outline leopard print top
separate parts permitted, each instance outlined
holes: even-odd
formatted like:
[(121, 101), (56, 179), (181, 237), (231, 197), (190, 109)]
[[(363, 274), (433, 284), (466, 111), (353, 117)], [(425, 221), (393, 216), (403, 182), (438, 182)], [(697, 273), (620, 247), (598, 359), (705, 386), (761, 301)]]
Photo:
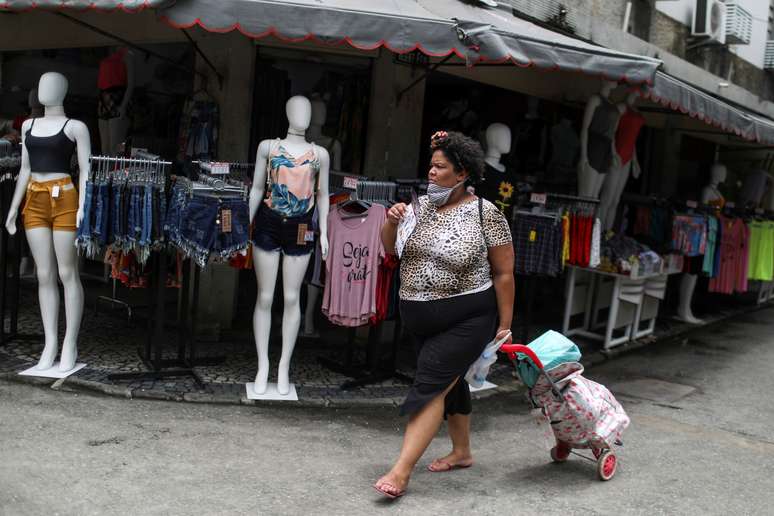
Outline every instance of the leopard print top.
[(492, 276), (486, 246), (493, 247), (512, 243), (512, 236), (507, 221), (500, 211), (489, 201), (483, 200), (483, 234), (478, 208), (478, 201), (467, 202), (441, 212), (424, 196), (419, 198), (419, 214), (416, 227), (407, 241), (401, 258), (400, 273), (400, 299), (411, 301), (426, 301), (442, 299), (482, 291), (492, 286)]

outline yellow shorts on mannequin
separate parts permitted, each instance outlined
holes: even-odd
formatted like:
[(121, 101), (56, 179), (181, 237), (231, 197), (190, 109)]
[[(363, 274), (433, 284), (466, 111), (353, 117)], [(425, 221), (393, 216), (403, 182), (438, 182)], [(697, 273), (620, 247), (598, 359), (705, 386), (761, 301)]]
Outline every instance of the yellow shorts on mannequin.
[(29, 181), (22, 215), (25, 229), (30, 229), (40, 227), (47, 227), (54, 230), (69, 231), (75, 231), (79, 198), (78, 193), (73, 184), (70, 177), (43, 182)]

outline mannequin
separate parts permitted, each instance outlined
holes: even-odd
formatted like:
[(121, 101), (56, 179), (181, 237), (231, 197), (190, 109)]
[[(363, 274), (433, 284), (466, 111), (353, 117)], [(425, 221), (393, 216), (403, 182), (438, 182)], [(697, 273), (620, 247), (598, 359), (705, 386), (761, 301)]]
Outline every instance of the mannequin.
[(582, 124), (581, 137), (581, 154), (578, 166), (578, 195), (586, 197), (598, 198), (604, 179), (604, 175), (609, 171), (614, 153), (614, 138), (619, 118), (623, 112), (624, 105), (614, 105), (609, 99), (610, 94), (618, 84), (611, 81), (604, 81), (600, 93), (590, 97), (587, 103)]
[(604, 230), (610, 230), (613, 226), (620, 199), (630, 174), (637, 178), (640, 174), (640, 168), (637, 157), (636, 148), (636, 140), (644, 121), (644, 117), (634, 107), (634, 103), (639, 94), (633, 90), (627, 97), (621, 109), (623, 113), (619, 121), (615, 142), (616, 151), (613, 156), (612, 165), (609, 173), (605, 174), (600, 201), (599, 216)]
[[(66, 118), (63, 104), (68, 88), (67, 78), (58, 73), (50, 72), (42, 75), (39, 82), (38, 97), (45, 110), (42, 118), (26, 120), (22, 127), (22, 165), (5, 226), (10, 234), (16, 234), (18, 209), (26, 192), (25, 217), (26, 235), (37, 270), (39, 300), (45, 336), (45, 345), (36, 370), (52, 369), (58, 351), (58, 335), (59, 293), (56, 275), (57, 270), (64, 289), (66, 330), (58, 369), (63, 373), (74, 368), (77, 356), (77, 340), (82, 316), (84, 297), (78, 271), (75, 243), (75, 230), (82, 220), (86, 181), (89, 174), (89, 159), (91, 152), (89, 131), (84, 123)], [(32, 166), (41, 163), (41, 158), (50, 162), (54, 154), (40, 156), (40, 148), (54, 144), (55, 152), (57, 142), (75, 146), (79, 168), (79, 186), (76, 193), (70, 180), (69, 163), (59, 171), (37, 171)], [(57, 214), (67, 203), (78, 204), (75, 216), (67, 210), (53, 221), (33, 221), (31, 208), (40, 202), (52, 206), (51, 211)], [(33, 155), (29, 150), (32, 139), (37, 141)], [(63, 152), (60, 161), (69, 161), (68, 152)], [(57, 225), (69, 225), (68, 229), (58, 229)], [(41, 183), (51, 184), (49, 191)]]
[[(312, 142), (323, 147), (328, 151), (331, 162), (331, 169), (337, 171), (341, 171), (341, 156), (342, 152), (341, 143), (335, 138), (327, 136), (321, 132), (327, 118), (327, 107), (324, 101), (318, 98), (311, 100), (312, 112), (310, 125), (306, 133), (308, 141)], [(318, 302), (321, 292), (321, 287), (311, 282), (307, 284), (307, 298), (302, 335), (306, 337), (318, 337), (313, 321), (317, 312)], [(319, 259), (315, 256), (316, 261)]]
[(129, 108), (135, 85), (135, 76), (134, 55), (131, 50), (125, 47), (114, 47), (112, 54), (100, 62), (98, 81), (99, 97), (98, 113), (101, 148), (102, 155), (117, 155), (120, 151), (120, 147), (127, 137), (131, 123), (129, 112)]
[(743, 207), (757, 208), (761, 207), (764, 197), (770, 189), (774, 178), (765, 170), (761, 168), (756, 168), (749, 171), (745, 176), (742, 189), (739, 195), (739, 204)]
[[(277, 214), (282, 205), (275, 203), (276, 192), (290, 191), (298, 185), (282, 182), (283, 172), (295, 183), (299, 179), (293, 174), (294, 168), (278, 165), (279, 174), (274, 172), (274, 158), (283, 159), (288, 155), (298, 162), (305, 156), (314, 156), (319, 165), (316, 179), (317, 190), (309, 199), (311, 205), (316, 200), (318, 214), (320, 246), (324, 260), (328, 255), (327, 220), (329, 207), (328, 180), (330, 157), (328, 151), (305, 140), (305, 133), (310, 124), (313, 106), (305, 96), (294, 96), (287, 101), (286, 112), (289, 124), (288, 133), (283, 140), (264, 140), (258, 146), (254, 179), (249, 201), (251, 222), (255, 221), (253, 255), (258, 287), (258, 296), (253, 321), (259, 365), (254, 387), (256, 394), (266, 394), (269, 368), (268, 351), (271, 322), (271, 309), (281, 256), (284, 300), (284, 310), (282, 326), (282, 352), (279, 364), (277, 390), (282, 396), (290, 393), (289, 367), (300, 324), (299, 292), (312, 254), (306, 253), (307, 244), (304, 233), (309, 237), (311, 227), (293, 221), (307, 216), (310, 223), (313, 205), (302, 216), (285, 218)], [(266, 241), (271, 239), (267, 225), (257, 220), (263, 217), (277, 220), (278, 230), (296, 225), (304, 254), (298, 254), (296, 242), (282, 242), (279, 250), (266, 250)], [(267, 177), (272, 181), (271, 190), (266, 193)], [(314, 243), (312, 238), (307, 249), (311, 250)], [(303, 165), (296, 166), (310, 168), (305, 160)], [(265, 192), (269, 198), (264, 200)]]
[(564, 115), (555, 126), (550, 129), (551, 143), (551, 158), (548, 166), (549, 178), (555, 181), (560, 181), (564, 178), (574, 174), (576, 162), (580, 145), (580, 140), (573, 126), (572, 120)]
[(504, 123), (494, 123), (489, 125), (485, 132), (486, 144), (486, 152), (485, 161), (486, 165), (483, 183), (476, 185), (474, 192), (496, 205), (510, 222), (512, 216), (517, 179), (514, 172), (502, 163), (502, 156), (511, 152), (511, 131)]
[[(680, 296), (677, 317), (680, 320), (692, 324), (701, 324), (704, 322), (694, 316), (691, 309), (691, 304), (698, 277), (696, 274), (686, 273), (682, 275), (680, 286)], [(716, 163), (712, 166), (710, 183), (704, 187), (701, 193), (701, 203), (717, 206), (721, 209), (725, 203), (725, 199), (717, 187), (726, 180), (727, 172), (726, 166), (720, 163)]]
[(527, 97), (527, 111), (524, 116), (524, 120), (516, 125), (513, 137), (513, 147), (515, 152), (511, 155), (509, 160), (521, 175), (529, 175), (542, 172), (548, 145), (548, 130), (545, 122), (539, 115), (539, 99), (535, 97)]

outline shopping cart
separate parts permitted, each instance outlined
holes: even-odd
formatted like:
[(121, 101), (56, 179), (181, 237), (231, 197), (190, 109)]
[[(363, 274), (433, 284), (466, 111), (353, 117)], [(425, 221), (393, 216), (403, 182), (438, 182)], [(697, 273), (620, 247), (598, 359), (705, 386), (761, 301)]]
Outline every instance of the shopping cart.
[[(517, 344), (507, 344), (500, 348), (516, 365), (523, 382), (530, 369), (534, 368), (535, 376), (527, 379), (528, 398), (541, 417), (549, 424), (556, 442), (550, 452), (552, 460), (558, 463), (565, 462), (571, 454), (596, 463), (599, 478), (606, 481), (614, 476), (619, 463), (612, 445), (622, 445), (621, 434), (631, 421), (624, 410), (607, 388), (582, 376), (583, 366), (577, 361), (565, 362), (546, 370), (536, 352), (528, 346)], [(594, 458), (572, 451), (576, 449), (590, 449)]]

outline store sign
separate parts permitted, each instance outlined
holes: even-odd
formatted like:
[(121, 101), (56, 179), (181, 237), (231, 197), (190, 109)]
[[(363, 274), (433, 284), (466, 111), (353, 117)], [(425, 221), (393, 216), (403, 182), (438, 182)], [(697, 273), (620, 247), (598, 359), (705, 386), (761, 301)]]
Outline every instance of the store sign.
[(211, 169), (211, 175), (230, 175), (230, 168), (229, 163), (215, 162), (210, 163)]
[(353, 190), (357, 190), (358, 185), (359, 181), (357, 178), (348, 176), (344, 176), (343, 186), (344, 188)]
[(545, 205), (547, 200), (547, 195), (544, 193), (532, 193), (530, 198), (530, 202), (534, 204), (536, 204)]

